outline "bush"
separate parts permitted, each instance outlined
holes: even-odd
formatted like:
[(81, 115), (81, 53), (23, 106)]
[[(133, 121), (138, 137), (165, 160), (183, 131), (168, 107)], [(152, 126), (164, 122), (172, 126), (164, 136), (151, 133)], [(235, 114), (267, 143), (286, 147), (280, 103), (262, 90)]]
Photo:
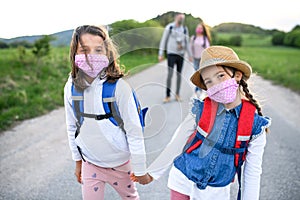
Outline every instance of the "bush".
[(296, 30), (294, 30), (286, 34), (285, 38), (284, 36), (284, 42), (283, 40), (284, 45), (294, 47), (298, 47), (299, 49), (300, 45), (300, 30), (298, 29)]
[(231, 46), (241, 46), (242, 44), (243, 39), (241, 35), (237, 35), (225, 34), (227, 35), (222, 34), (220, 37), (216, 34), (214, 34), (214, 38), (212, 44), (212, 45), (216, 45)]
[(212, 44), (217, 45), (229, 46), (229, 41), (223, 38), (221, 38), (213, 41), (216, 41)]
[(6, 43), (2, 41), (0, 41), (0, 49), (10, 48), (8, 47), (10, 46)]
[(18, 48), (16, 47), (22, 46), (26, 48), (32, 48), (33, 46), (31, 43), (25, 40), (20, 40), (22, 41), (15, 41), (10, 43), (9, 46), (13, 48)]
[(272, 44), (275, 45), (283, 45), (284, 40), (285, 36), (285, 33), (283, 32), (277, 32), (273, 35), (272, 40)]
[(38, 58), (43, 57), (49, 55), (50, 51), (50, 41), (54, 40), (54, 38), (50, 36), (46, 35), (44, 36), (40, 39), (36, 41), (35, 41), (33, 50), (32, 51), (33, 54)]
[(229, 38), (229, 44), (232, 46), (242, 46), (242, 37), (239, 35), (235, 35), (237, 36), (233, 36)]

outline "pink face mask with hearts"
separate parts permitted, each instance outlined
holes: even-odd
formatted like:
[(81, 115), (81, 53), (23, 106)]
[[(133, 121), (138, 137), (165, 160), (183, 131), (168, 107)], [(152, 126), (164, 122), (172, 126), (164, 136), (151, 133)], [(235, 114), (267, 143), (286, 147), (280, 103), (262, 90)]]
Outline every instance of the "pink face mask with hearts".
[[(77, 54), (79, 55), (75, 55), (75, 63), (84, 73), (93, 78), (97, 77), (97, 76), (104, 68), (108, 67), (109, 61), (106, 55), (90, 54), (87, 55), (87, 59), (85, 54)], [(88, 62), (87, 60), (88, 58)]]
[(207, 94), (209, 98), (217, 102), (225, 104), (232, 103), (235, 99), (237, 94), (237, 90), (239, 86), (234, 78), (233, 78), (223, 81), (223, 82), (212, 87), (207, 90)]

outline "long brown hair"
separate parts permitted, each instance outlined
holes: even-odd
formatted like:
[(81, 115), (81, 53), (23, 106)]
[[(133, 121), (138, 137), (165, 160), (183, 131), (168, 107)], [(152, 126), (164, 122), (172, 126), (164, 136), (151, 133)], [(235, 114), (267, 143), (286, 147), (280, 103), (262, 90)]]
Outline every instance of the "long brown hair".
[[(203, 21), (201, 22), (197, 25), (197, 26), (201, 25), (203, 30), (203, 34), (204, 38), (208, 38), (207, 39), (211, 45), (211, 36), (209, 28)], [(205, 48), (208, 47), (205, 41), (207, 40), (204, 40), (205, 43), (203, 44)], [(195, 31), (195, 35), (194, 39), (196, 38), (196, 34), (197, 34)]]
[(84, 79), (84, 76), (81, 70), (79, 70), (75, 63), (75, 57), (77, 50), (78, 44), (82, 45), (81, 36), (87, 33), (97, 36), (101, 37), (103, 39), (109, 61), (109, 66), (101, 72), (100, 79), (106, 78), (107, 80), (111, 80), (113, 81), (120, 78), (124, 76), (124, 72), (120, 68), (118, 57), (119, 57), (116, 46), (114, 45), (112, 40), (110, 39), (108, 34), (105, 28), (100, 26), (84, 25), (85, 26), (80, 26), (75, 29), (73, 33), (72, 39), (70, 45), (70, 54), (69, 52), (71, 67), (71, 75), (75, 86), (81, 89), (84, 89), (88, 87)]

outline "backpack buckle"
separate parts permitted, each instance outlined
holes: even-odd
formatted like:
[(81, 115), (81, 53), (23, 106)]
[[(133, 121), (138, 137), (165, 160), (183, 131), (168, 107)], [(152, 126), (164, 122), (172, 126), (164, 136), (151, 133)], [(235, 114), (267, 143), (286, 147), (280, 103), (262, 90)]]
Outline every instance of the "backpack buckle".
[(106, 113), (108, 114), (100, 115), (95, 115), (95, 120), (100, 120), (107, 119), (111, 117), (112, 117), (112, 113)]

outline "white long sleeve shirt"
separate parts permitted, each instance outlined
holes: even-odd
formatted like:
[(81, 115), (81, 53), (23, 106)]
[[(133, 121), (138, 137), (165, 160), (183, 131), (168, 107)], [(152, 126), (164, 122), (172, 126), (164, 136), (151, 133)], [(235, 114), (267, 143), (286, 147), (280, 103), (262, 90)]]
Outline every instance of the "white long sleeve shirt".
[[(223, 200), (230, 199), (230, 185), (223, 187), (212, 187), (208, 186), (203, 190), (198, 189), (195, 183), (191, 181), (179, 170), (172, 165), (175, 158), (180, 155), (189, 137), (194, 131), (196, 126), (195, 121), (195, 114), (189, 113), (184, 120), (176, 130), (170, 142), (154, 162), (149, 166), (147, 170), (154, 179), (160, 178), (169, 167), (172, 166), (169, 174), (168, 187), (171, 189), (187, 195), (191, 197), (191, 199), (202, 200), (208, 200), (212, 199), (217, 200)], [(260, 182), (260, 176), (262, 172), (262, 159), (266, 142), (265, 128), (270, 126), (271, 121), (266, 127), (262, 127), (262, 131), (257, 138), (253, 139), (249, 142), (248, 151), (246, 155), (246, 159), (244, 165), (244, 169), (242, 181), (242, 200), (259, 200)]]
[[(68, 137), (73, 160), (77, 161), (82, 159), (78, 151), (77, 146), (79, 146), (85, 159), (89, 162), (101, 167), (108, 168), (112, 168), (120, 166), (130, 160), (133, 172), (138, 176), (144, 175), (146, 172), (146, 159), (143, 132), (132, 92), (132, 89), (128, 83), (122, 79), (117, 82), (115, 94), (117, 106), (124, 123), (124, 127), (126, 134), (119, 127), (114, 125), (109, 119), (97, 120), (85, 117), (82, 125), (80, 129), (80, 133), (75, 140), (76, 124), (76, 118), (73, 112), (71, 94), (72, 79), (70, 77), (64, 86), (64, 98), (66, 121)], [(102, 91), (104, 80), (96, 78), (84, 92), (84, 112), (91, 114), (105, 114), (102, 102)]]

